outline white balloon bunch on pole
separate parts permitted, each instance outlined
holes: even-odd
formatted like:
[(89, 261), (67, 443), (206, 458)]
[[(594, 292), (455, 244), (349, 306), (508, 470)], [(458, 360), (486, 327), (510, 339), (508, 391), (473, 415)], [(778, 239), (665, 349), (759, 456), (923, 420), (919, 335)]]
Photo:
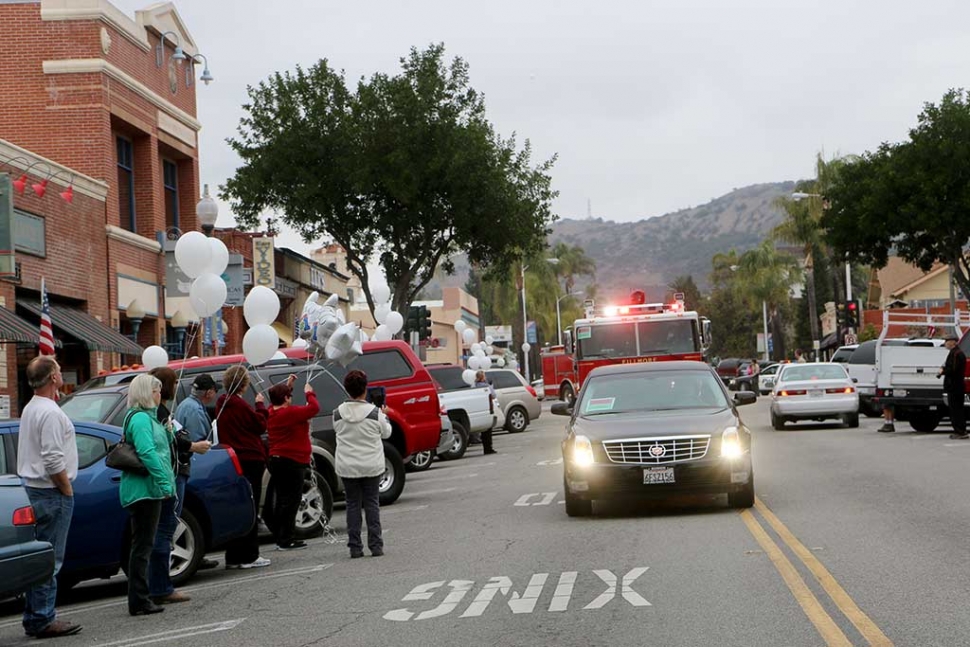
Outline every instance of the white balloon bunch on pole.
[(209, 238), (199, 232), (187, 232), (178, 239), (175, 250), (176, 262), (183, 273), (194, 280), (190, 289), (190, 304), (197, 315), (202, 318), (212, 316), (221, 309), (227, 299), (227, 285), (221, 277), (228, 264), (228, 249), (219, 239)]
[(251, 289), (244, 302), (243, 311), (246, 322), (250, 327), (243, 339), (243, 351), (247, 361), (254, 366), (261, 365), (273, 358), (277, 352), (279, 341), (276, 331), (271, 325), (276, 319), (280, 310), (279, 296), (272, 290), (264, 286), (257, 286)]

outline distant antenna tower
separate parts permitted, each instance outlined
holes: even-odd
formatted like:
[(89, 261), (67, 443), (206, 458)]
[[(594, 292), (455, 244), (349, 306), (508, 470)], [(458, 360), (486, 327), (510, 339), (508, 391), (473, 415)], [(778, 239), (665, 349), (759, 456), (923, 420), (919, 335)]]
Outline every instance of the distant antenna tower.
[(587, 215), (588, 219), (592, 219), (591, 200), (592, 199), (588, 199), (587, 204)]

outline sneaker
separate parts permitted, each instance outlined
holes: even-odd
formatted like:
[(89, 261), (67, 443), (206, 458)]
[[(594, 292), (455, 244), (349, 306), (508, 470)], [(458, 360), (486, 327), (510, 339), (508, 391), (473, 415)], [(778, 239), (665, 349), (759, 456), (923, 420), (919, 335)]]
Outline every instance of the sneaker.
[(883, 433), (888, 433), (895, 432), (895, 428), (893, 424), (885, 424), (876, 431)]
[(271, 564), (271, 560), (261, 557), (250, 563), (237, 566), (242, 569), (249, 569), (265, 567), (269, 566)]
[(953, 433), (948, 437), (951, 439), (970, 439), (970, 435), (966, 434)]
[(307, 543), (303, 541), (297, 540), (284, 545), (277, 545), (277, 550), (284, 551), (304, 549), (308, 547)]

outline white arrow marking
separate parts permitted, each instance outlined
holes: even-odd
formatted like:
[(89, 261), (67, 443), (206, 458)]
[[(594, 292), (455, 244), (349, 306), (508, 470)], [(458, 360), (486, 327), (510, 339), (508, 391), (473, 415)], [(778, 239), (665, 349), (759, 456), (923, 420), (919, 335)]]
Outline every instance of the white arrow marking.
[(101, 647), (133, 647), (182, 639), (195, 636), (231, 630), (243, 622), (245, 618), (226, 621), (166, 631), (135, 638), (128, 638), (114, 642), (100, 643)]
[[(610, 570), (593, 570), (596, 575), (607, 584), (608, 588), (594, 600), (584, 607), (584, 609), (600, 609), (615, 597), (617, 589), (617, 578)], [(647, 567), (639, 567), (630, 571), (623, 577), (621, 594), (632, 606), (651, 606), (649, 602), (633, 590), (631, 586), (634, 581), (648, 569)]]

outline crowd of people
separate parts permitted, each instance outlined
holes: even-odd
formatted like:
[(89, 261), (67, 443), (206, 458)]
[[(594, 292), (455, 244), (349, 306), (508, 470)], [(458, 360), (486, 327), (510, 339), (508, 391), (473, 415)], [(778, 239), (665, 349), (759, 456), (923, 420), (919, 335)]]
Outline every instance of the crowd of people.
[[(271, 510), (264, 506), (263, 517), (270, 516), (277, 550), (298, 550), (308, 545), (294, 537), (296, 518), (311, 462), (310, 420), (320, 411), (319, 402), (309, 383), (304, 386), (306, 405), (292, 405), (294, 375), (267, 390), (271, 405), (266, 407), (264, 394), (257, 395), (253, 406), (242, 397), (249, 386), (249, 371), (241, 365), (228, 368), (220, 385), (207, 373), (195, 377), (190, 394), (172, 411), (179, 376), (166, 366), (138, 375), (131, 382), (121, 440), (137, 455), (137, 466), (121, 470), (120, 503), (131, 515), (131, 543), (128, 565), (128, 611), (133, 617), (163, 612), (166, 604), (190, 602), (190, 596), (175, 589), (169, 576), (173, 541), (191, 473), (191, 455), (209, 452), (214, 440), (234, 450), (253, 493), (254, 519), (258, 519), (264, 472), (270, 470), (275, 499)], [(56, 563), (52, 577), (26, 591), (22, 625), (28, 637), (47, 638), (77, 634), (82, 626), (56, 617), (57, 575), (62, 565), (73, 509), (73, 481), (77, 476), (78, 460), (73, 423), (56, 403), (63, 381), (59, 365), (52, 356), (38, 356), (27, 366), (27, 378), (34, 395), (22, 412), (18, 446), (18, 469), (36, 516), (36, 537), (53, 545)], [(367, 375), (354, 369), (343, 380), (348, 399), (333, 412), (336, 440), (336, 470), (346, 486), (348, 545), (351, 558), (363, 557), (362, 512), (367, 524), (367, 545), (373, 557), (384, 555), (379, 508), (379, 482), (385, 468), (382, 441), (392, 434), (385, 407), (367, 401)], [(258, 520), (247, 534), (232, 540), (226, 548), (225, 568), (246, 569), (270, 566), (271, 560), (260, 555)], [(204, 560), (202, 568), (214, 568), (219, 562)], [(214, 404), (215, 417), (208, 410)]]

